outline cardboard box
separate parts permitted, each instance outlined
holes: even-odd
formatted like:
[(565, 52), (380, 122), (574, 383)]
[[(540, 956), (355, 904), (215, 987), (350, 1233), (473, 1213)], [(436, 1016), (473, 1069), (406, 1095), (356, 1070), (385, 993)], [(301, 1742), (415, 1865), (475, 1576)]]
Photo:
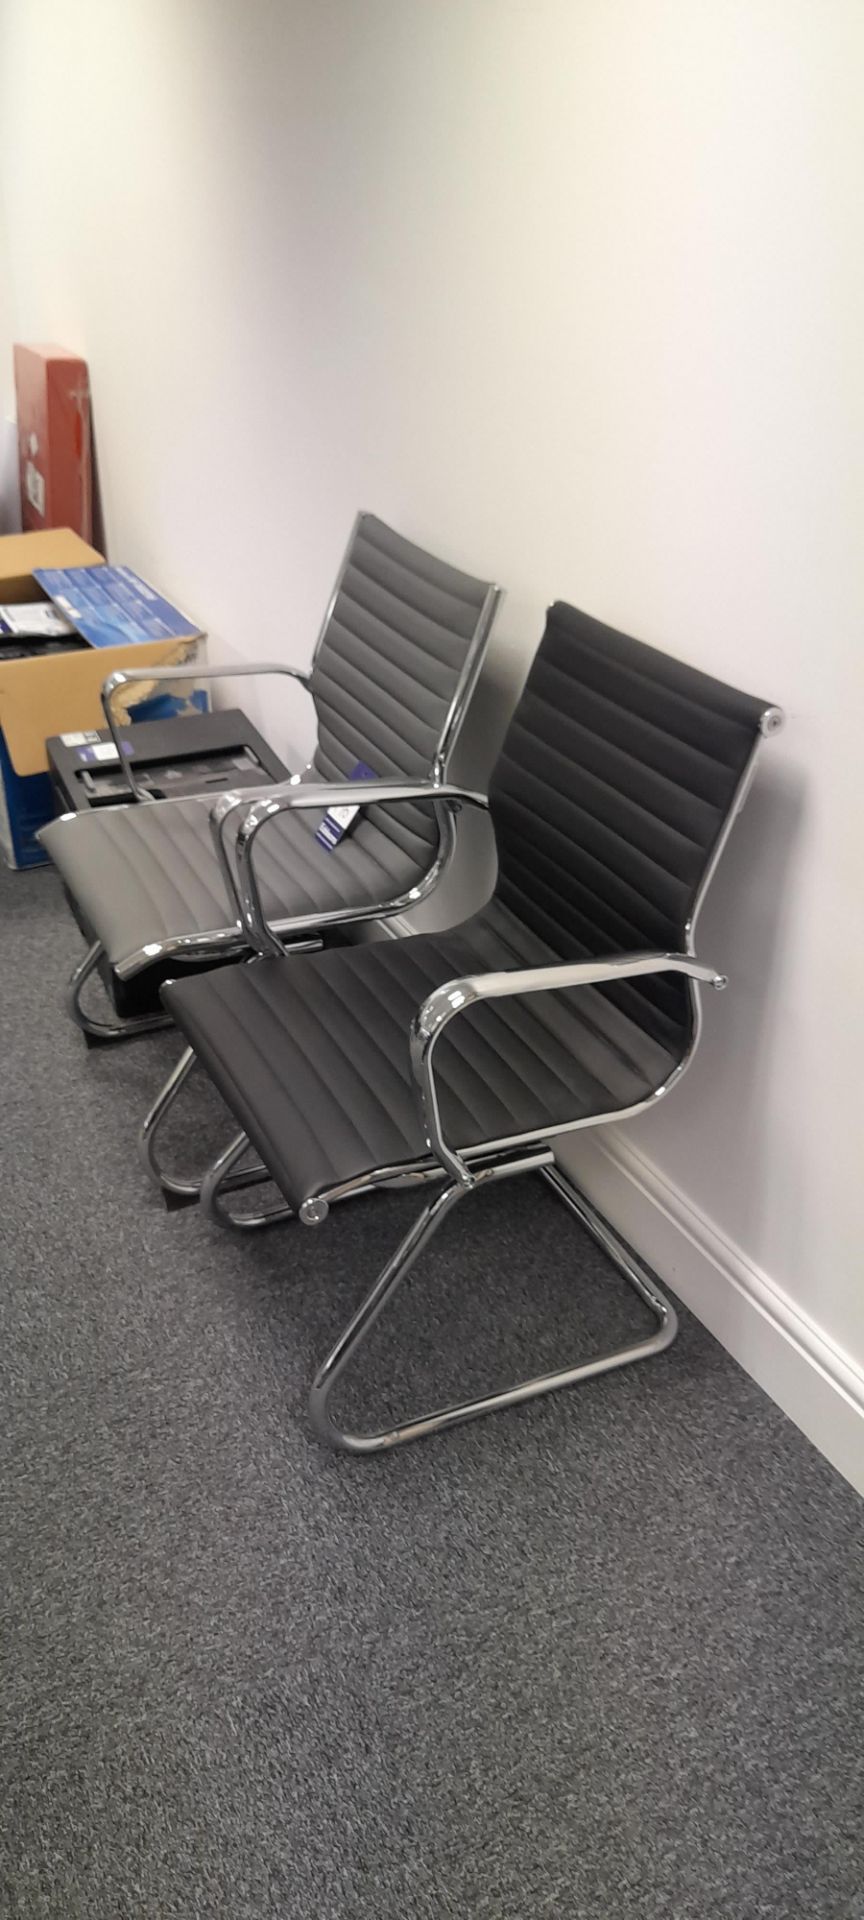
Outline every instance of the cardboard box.
[[(22, 868), (46, 861), (35, 835), (54, 813), (45, 745), (46, 738), (63, 732), (96, 729), (105, 722), (99, 694), (104, 681), (118, 668), (176, 665), (194, 659), (202, 632), (190, 626), (188, 635), (175, 639), (96, 649), (85, 645), (38, 657), (0, 661), (0, 850), (9, 865)], [(0, 538), (0, 604), (44, 598), (32, 575), (35, 567), (69, 567), (102, 564), (103, 557), (67, 528)], [(158, 672), (151, 683), (143, 682), (136, 694), (143, 699), (157, 687)]]
[(69, 527), (88, 542), (92, 537), (92, 469), (89, 382), (86, 361), (61, 347), (15, 344), (14, 356), (22, 525), (27, 532)]

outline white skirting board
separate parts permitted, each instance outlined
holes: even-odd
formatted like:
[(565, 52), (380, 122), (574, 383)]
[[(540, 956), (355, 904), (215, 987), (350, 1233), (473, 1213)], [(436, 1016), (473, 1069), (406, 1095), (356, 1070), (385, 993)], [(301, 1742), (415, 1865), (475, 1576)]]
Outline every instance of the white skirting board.
[(864, 1374), (762, 1269), (757, 1267), (656, 1167), (619, 1134), (603, 1129), (573, 1135), (559, 1147), (558, 1158), (566, 1172), (726, 1349), (852, 1485), (864, 1494)]

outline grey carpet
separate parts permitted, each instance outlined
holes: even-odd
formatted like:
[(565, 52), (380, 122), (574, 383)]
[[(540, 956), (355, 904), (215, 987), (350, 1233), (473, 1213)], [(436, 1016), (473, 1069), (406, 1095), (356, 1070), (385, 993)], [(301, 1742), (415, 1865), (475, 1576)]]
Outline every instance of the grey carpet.
[[(0, 875), (3, 1285), (0, 1298), (5, 1454), (2, 1482), (3, 1823), (0, 1904), (4, 1920), (169, 1920), (169, 1916), (289, 1916), (291, 1920), (530, 1920), (541, 1914), (569, 1920), (850, 1920), (860, 1915), (862, 1578), (859, 1501), (687, 1314), (677, 1346), (649, 1365), (369, 1463), (328, 1454), (310, 1438), (304, 1399), (313, 1368), (417, 1202), (395, 1194), (342, 1209), (317, 1233), (294, 1226), (242, 1243), (189, 1212), (167, 1216), (134, 1157), (135, 1124), (178, 1048), (171, 1035), (88, 1054), (59, 1011), (62, 979), (81, 946), (52, 874)], [(370, 1417), (470, 1383), (504, 1378), (638, 1328), (640, 1309), (544, 1187), (524, 1182), (465, 1203), (379, 1332), (354, 1403)], [(200, 1088), (177, 1151), (225, 1124)]]

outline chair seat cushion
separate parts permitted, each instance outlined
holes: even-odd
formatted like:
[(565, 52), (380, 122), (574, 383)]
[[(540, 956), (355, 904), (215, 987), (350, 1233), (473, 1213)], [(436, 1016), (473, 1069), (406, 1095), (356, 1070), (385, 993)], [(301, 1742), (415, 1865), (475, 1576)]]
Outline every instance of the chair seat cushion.
[[(131, 977), (156, 958), (146, 948), (211, 935), (225, 942), (236, 929), (238, 948), (243, 946), (235, 903), (229, 901), (210, 831), (211, 800), (192, 797), (64, 816), (43, 830), (41, 840), (75, 899), (94, 938), (101, 941), (112, 967)], [(321, 813), (279, 815), (262, 830), (256, 842), (255, 865), (267, 918), (277, 926), (294, 916), (371, 906), (398, 896), (418, 882), (433, 856), (428, 851), (424, 866), (366, 823), (361, 840), (354, 830), (331, 852), (314, 838)]]
[[(432, 989), (466, 973), (549, 963), (556, 956), (494, 901), (482, 914), (448, 934), (422, 935), (270, 960), (170, 983), (162, 997), (292, 1207), (343, 1182), (429, 1158), (410, 1066), (409, 1030), (412, 1017)], [(648, 1097), (668, 1076), (680, 1056), (648, 1035), (602, 992), (590, 988), (496, 1000), (456, 1018), (436, 1045), (435, 1060), (445, 1136), (461, 1149), (546, 1131), (632, 1106)]]

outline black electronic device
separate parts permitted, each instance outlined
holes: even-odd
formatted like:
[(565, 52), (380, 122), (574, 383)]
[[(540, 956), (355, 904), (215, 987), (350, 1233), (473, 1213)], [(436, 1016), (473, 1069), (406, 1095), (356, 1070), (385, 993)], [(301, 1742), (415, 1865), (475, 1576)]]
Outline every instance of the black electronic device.
[[(148, 800), (214, 795), (230, 789), (263, 786), (288, 779), (288, 771), (241, 709), (227, 709), (124, 724), (119, 730), (122, 748), (137, 785)], [(45, 743), (58, 813), (135, 803), (110, 732), (105, 729), (55, 735)]]
[(0, 663), (40, 657), (61, 653), (82, 652), (82, 643), (79, 636), (34, 640), (0, 634)]

